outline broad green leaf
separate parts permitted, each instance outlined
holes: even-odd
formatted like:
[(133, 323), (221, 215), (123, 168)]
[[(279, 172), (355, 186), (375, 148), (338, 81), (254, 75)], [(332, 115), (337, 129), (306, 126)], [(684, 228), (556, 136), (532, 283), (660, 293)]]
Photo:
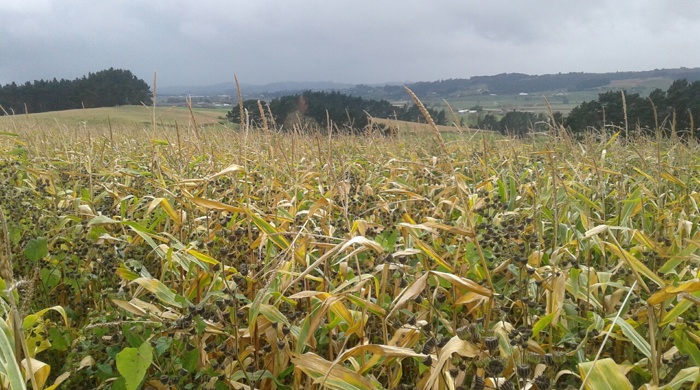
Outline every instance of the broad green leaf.
[(127, 390), (133, 390), (137, 389), (145, 377), (146, 373), (152, 362), (153, 358), (153, 351), (150, 342), (146, 341), (138, 348), (125, 348), (116, 355), (116, 365), (119, 372), (125, 381)]
[(304, 348), (308, 345), (312, 347), (316, 345), (313, 336), (314, 333), (326, 314), (328, 309), (328, 306), (320, 304), (316, 304), (312, 311), (307, 316), (303, 321), (299, 329), (299, 333), (297, 340), (296, 352), (299, 353), (303, 352)]
[(624, 376), (615, 362), (610, 357), (593, 362), (589, 362), (579, 363), (578, 367), (581, 378), (586, 378), (585, 387), (588, 390), (634, 390), (628, 379)]
[(183, 368), (190, 372), (195, 372), (198, 364), (200, 354), (199, 353), (199, 349), (195, 348), (191, 350), (184, 352), (183, 357)]
[(622, 209), (618, 221), (619, 221), (618, 225), (623, 226), (628, 226), (628, 220), (642, 209), (641, 195), (641, 191), (639, 188), (629, 195), (628, 199), (621, 201)]
[(281, 235), (280, 235), (278, 230), (263, 219), (259, 216), (250, 212), (249, 214), (255, 225), (262, 231), (269, 236), (272, 241), (281, 249), (288, 249), (289, 245), (288, 241)]
[(48, 240), (44, 237), (40, 237), (35, 239), (30, 240), (25, 247), (24, 252), (27, 259), (33, 262), (40, 260), (48, 255)]

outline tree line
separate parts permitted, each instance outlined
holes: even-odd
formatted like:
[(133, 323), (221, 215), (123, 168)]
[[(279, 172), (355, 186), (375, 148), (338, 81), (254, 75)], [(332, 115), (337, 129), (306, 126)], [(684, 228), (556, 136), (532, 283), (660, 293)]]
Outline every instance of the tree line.
[(700, 139), (700, 81), (689, 82), (685, 79), (675, 80), (666, 92), (657, 88), (646, 98), (637, 93), (628, 93), (624, 91), (609, 91), (598, 95), (598, 99), (578, 104), (565, 118), (561, 113), (555, 112), (552, 119), (549, 115), (528, 112), (512, 111), (499, 118), (490, 113), (478, 118), (477, 126), (482, 129), (496, 130), (504, 134), (522, 136), (528, 133), (547, 131), (553, 125), (562, 125), (575, 134), (591, 130), (595, 131), (607, 126), (620, 130), (645, 134), (653, 134), (658, 129), (665, 137), (675, 131), (677, 135), (684, 137), (692, 136)]
[(14, 82), (0, 87), (0, 105), (5, 110), (0, 110), (0, 115), (34, 113), (82, 108), (108, 107), (121, 105), (138, 104), (152, 104), (150, 86), (143, 80), (138, 78), (128, 70), (109, 68), (110, 69), (95, 72), (74, 80), (57, 79), (47, 80), (36, 80), (32, 83), (28, 82), (18, 85)]
[[(299, 94), (283, 96), (272, 100), (268, 103), (262, 103), (264, 107), (265, 119), (268, 123), (273, 123), (287, 130), (291, 129), (295, 124), (303, 126), (310, 125), (324, 130), (332, 123), (334, 128), (345, 132), (357, 133), (366, 130), (370, 124), (370, 117), (402, 120), (417, 122), (425, 122), (425, 118), (416, 105), (393, 106), (388, 100), (373, 100), (349, 95), (338, 92), (308, 91)], [(243, 110), (247, 120), (254, 126), (261, 126), (263, 122), (257, 100), (251, 99), (242, 102)], [(446, 111), (426, 108), (437, 125), (446, 124)], [(236, 106), (226, 114), (229, 121), (236, 123), (241, 122), (240, 108)]]
[(700, 125), (700, 81), (688, 82), (685, 78), (673, 82), (667, 91), (656, 88), (647, 98), (641, 97), (638, 93), (628, 94), (623, 91), (614, 92), (612, 91), (600, 94), (597, 100), (581, 103), (570, 112), (563, 124), (568, 127), (575, 133), (594, 128), (599, 129), (605, 125), (614, 126), (626, 131), (639, 131), (649, 133), (659, 130), (665, 135), (669, 135), (673, 130), (682, 135), (699, 136), (698, 129)]

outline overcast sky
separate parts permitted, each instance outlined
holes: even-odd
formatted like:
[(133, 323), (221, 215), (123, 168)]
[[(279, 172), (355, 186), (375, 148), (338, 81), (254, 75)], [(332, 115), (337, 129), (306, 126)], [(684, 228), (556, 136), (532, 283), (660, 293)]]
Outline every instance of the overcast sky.
[(0, 84), (55, 78), (71, 79), (110, 67), (128, 69), (151, 84), (156, 71), (159, 86), (202, 85), (231, 81), (235, 73), (243, 84), (261, 84), (280, 81), (330, 81), (352, 83), (374, 83), (404, 81), (426, 81), (513, 72), (536, 74), (579, 71), (600, 72), (700, 66), (700, 4), (695, 0), (604, 0), (498, 1), (352, 0), (197, 0), (0, 0)]

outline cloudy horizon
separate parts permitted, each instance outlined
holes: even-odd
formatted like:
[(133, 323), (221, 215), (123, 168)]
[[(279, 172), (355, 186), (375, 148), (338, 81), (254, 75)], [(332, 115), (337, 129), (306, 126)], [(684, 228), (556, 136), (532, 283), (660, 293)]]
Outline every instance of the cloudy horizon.
[(436, 80), (515, 72), (532, 74), (631, 71), (700, 66), (696, 37), (700, 35), (700, 8), (691, 0), (673, 2), (594, 0), (583, 3), (557, 2), (511, 2), (504, 0), (474, 3), (452, 0), (430, 3), (416, 0), (356, 1), (351, 3), (314, 0), (293, 2), (205, 0), (197, 2), (158, 0), (103, 0), (97, 3), (84, 0), (5, 0), (0, 3), (0, 30), (5, 38), (0, 43), (0, 84), (47, 79), (72, 79), (110, 67), (128, 69), (151, 85), (156, 71), (159, 86), (208, 85), (232, 81), (235, 73), (243, 84), (322, 81), (353, 84)]

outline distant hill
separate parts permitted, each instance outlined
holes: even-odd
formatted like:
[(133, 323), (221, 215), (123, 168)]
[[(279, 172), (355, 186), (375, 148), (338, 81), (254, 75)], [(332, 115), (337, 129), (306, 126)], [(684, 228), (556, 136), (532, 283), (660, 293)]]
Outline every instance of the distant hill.
[[(673, 80), (685, 78), (690, 82), (700, 80), (700, 68), (677, 68), (646, 71), (598, 73), (577, 72), (537, 75), (531, 75), (519, 73), (506, 73), (489, 76), (476, 76), (466, 79), (448, 79), (435, 81), (410, 83), (406, 84), (422, 99), (449, 98), (472, 95), (509, 94), (551, 92), (565, 92), (630, 88), (637, 86), (667, 88)], [(244, 99), (254, 99), (269, 100), (281, 96), (308, 90), (319, 91), (339, 91), (365, 98), (395, 100), (406, 100), (408, 97), (401, 83), (390, 83), (371, 85), (360, 84), (356, 85), (330, 82), (280, 82), (263, 85), (242, 84), (241, 88)], [(173, 87), (159, 87), (158, 96), (173, 95), (236, 95), (236, 89), (233, 81), (209, 86)]]
[[(430, 82), (422, 82), (412, 83), (408, 85), (417, 96), (423, 99), (440, 98), (453, 98), (467, 95), (514, 94), (525, 93), (529, 94), (543, 92), (570, 92), (601, 89), (618, 88), (632, 88), (636, 85), (644, 85), (644, 81), (653, 81), (648, 84), (666, 84), (670, 85), (672, 81), (685, 78), (690, 82), (700, 80), (700, 68), (678, 68), (676, 69), (660, 69), (649, 71), (602, 73), (587, 73), (579, 72), (538, 75), (530, 75), (519, 73), (507, 73), (490, 76), (477, 76), (466, 79), (449, 79)], [(390, 100), (397, 100), (406, 99), (406, 94), (401, 86), (390, 85), (378, 87), (372, 87), (359, 85), (346, 92), (365, 97), (383, 98)]]

